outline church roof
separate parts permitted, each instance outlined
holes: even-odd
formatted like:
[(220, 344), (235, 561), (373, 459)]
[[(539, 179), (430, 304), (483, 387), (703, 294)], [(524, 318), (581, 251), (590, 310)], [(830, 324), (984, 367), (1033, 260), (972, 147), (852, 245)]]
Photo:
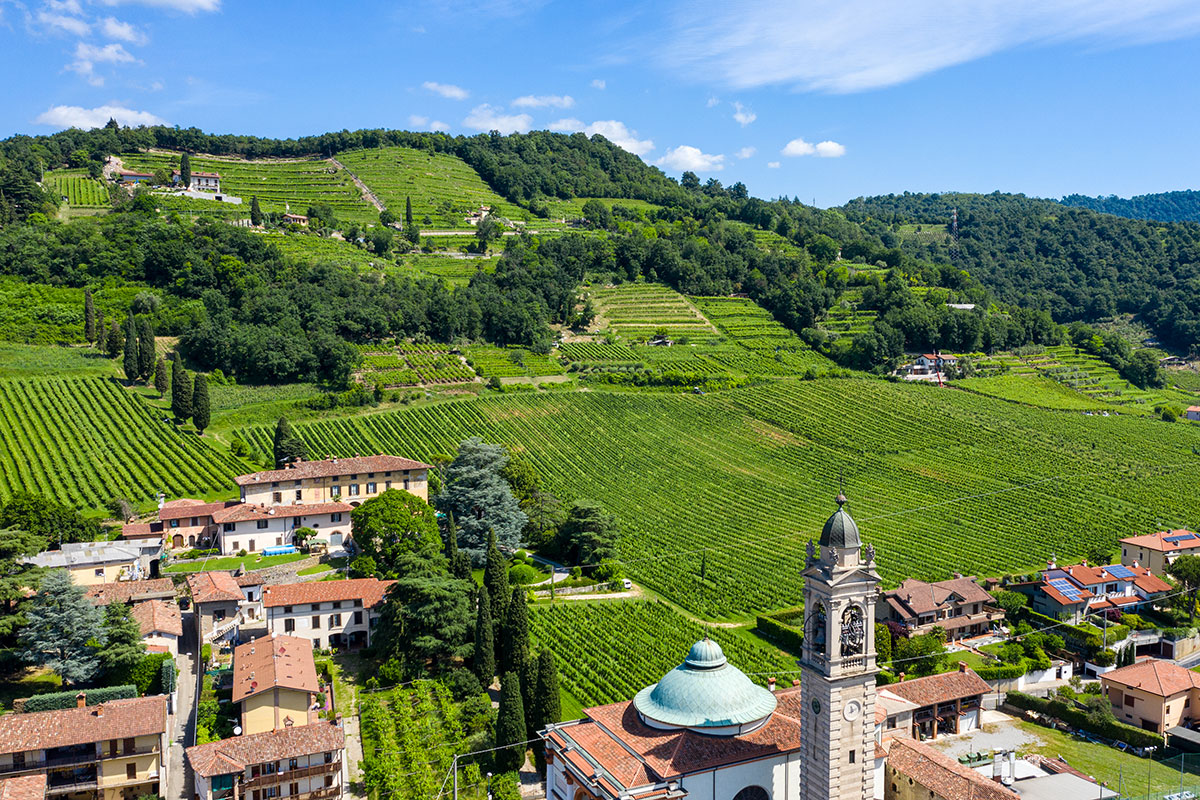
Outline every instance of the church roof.
[(663, 676), (658, 683), (643, 689), (636, 695), (633, 705), (641, 716), (652, 723), (695, 729), (727, 728), (761, 721), (770, 716), (776, 707), (776, 698), (770, 691), (753, 683), (743, 672), (727, 662), (722, 650), (715, 641), (706, 638), (693, 645), (683, 663)]
[(848, 548), (857, 548), (861, 546), (861, 541), (857, 525), (844, 508), (847, 499), (844, 494), (839, 493), (836, 499), (838, 508), (825, 523), (818, 543), (823, 547)]

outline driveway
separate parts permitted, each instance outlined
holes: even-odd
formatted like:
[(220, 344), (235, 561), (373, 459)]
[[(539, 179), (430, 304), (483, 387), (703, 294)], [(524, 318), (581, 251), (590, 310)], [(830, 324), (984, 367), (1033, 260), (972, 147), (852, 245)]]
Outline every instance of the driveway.
[(193, 780), (185, 764), (184, 749), (195, 741), (195, 709), (197, 682), (196, 665), (196, 644), (194, 616), (192, 611), (184, 611), (182, 617), (184, 634), (180, 639), (180, 652), (176, 661), (179, 671), (177, 682), (177, 699), (174, 729), (171, 733), (167, 800), (188, 800), (193, 793), (187, 788), (193, 786)]

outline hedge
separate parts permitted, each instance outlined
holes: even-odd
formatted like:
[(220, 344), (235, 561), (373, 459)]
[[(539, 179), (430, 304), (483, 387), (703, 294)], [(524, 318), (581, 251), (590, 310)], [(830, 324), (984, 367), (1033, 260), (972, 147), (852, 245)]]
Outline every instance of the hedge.
[(1114, 719), (1109, 719), (1099, 723), (1089, 718), (1089, 714), (1058, 700), (1048, 700), (1017, 692), (1007, 692), (1006, 703), (1018, 708), (1035, 711), (1063, 721), (1075, 727), (1109, 739), (1121, 741), (1138, 748), (1163, 746), (1164, 741), (1161, 735), (1128, 725)]
[[(1047, 627), (1052, 627), (1054, 633), (1062, 637), (1066, 643), (1080, 650), (1094, 651), (1103, 648), (1104, 632), (1100, 628), (1090, 625), (1084, 626), (1065, 623), (1027, 608), (1024, 613), (1031, 623), (1040, 623)], [(1110, 646), (1127, 638), (1131, 631), (1129, 626), (1119, 624), (1108, 626), (1107, 642)]]
[[(36, 695), (25, 700), (23, 704), (23, 711), (27, 713), (51, 710), (60, 710), (76, 707), (78, 690), (58, 692)], [(84, 690), (86, 697), (86, 705), (90, 706), (119, 699), (128, 699), (138, 697), (137, 685), (121, 685), (116, 686)]]
[(1022, 659), (1019, 663), (1011, 664), (981, 665), (974, 670), (980, 677), (986, 680), (1014, 679), (1025, 675), (1028, 670), (1028, 659)]
[(799, 630), (783, 624), (766, 616), (756, 616), (756, 630), (764, 637), (796, 655), (801, 653), (803, 636)]

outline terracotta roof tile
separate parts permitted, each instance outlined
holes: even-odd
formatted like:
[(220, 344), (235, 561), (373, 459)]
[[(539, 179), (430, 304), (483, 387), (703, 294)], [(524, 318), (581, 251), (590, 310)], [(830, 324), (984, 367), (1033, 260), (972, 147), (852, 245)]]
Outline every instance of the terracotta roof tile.
[(0, 800), (43, 800), (46, 791), (47, 777), (45, 773), (0, 779)]
[(887, 685), (887, 691), (896, 696), (922, 707), (987, 693), (991, 691), (990, 686), (971, 669), (938, 674), (926, 677), (903, 681)]
[(159, 511), (159, 519), (165, 521), (173, 519), (180, 519), (192, 517), (204, 518), (231, 505), (238, 505), (241, 501), (226, 501), (207, 503), (196, 501), (187, 501), (179, 500), (165, 504)]
[(152, 599), (135, 603), (131, 610), (131, 615), (138, 624), (143, 637), (156, 633), (169, 634), (182, 637), (182, 630), (181, 613), (179, 607), (173, 600), (168, 602), (158, 599)]
[(0, 717), (0, 753), (7, 753), (60, 747), (163, 733), (167, 727), (166, 696), (149, 697), (110, 701), (89, 707), (26, 713), (11, 713)]
[(154, 539), (161, 538), (163, 534), (164, 526), (162, 522), (157, 521), (149, 523), (130, 523), (122, 525), (121, 538), (128, 540), (133, 539)]
[(101, 606), (116, 602), (127, 602), (154, 597), (163, 598), (175, 597), (175, 590), (173, 582), (169, 577), (145, 580), (116, 582), (88, 587), (85, 595), (96, 605)]
[[(1188, 551), (1200, 548), (1200, 535), (1186, 529), (1177, 529), (1124, 538), (1119, 541), (1122, 543), (1142, 547), (1147, 549), (1165, 552), (1171, 552)], [(1181, 539), (1171, 542), (1166, 541), (1167, 538), (1183, 537), (1189, 535), (1194, 538)]]
[(226, 739), (186, 749), (187, 759), (196, 773), (205, 778), (242, 772), (249, 766), (294, 757), (341, 750), (345, 746), (343, 729), (330, 721), (311, 724)]
[(887, 765), (929, 790), (933, 795), (944, 800), (1015, 800), (1019, 795), (970, 768), (960, 764), (954, 759), (923, 743), (908, 738), (895, 738), (888, 752)]
[(213, 521), (217, 523), (238, 522), (274, 518), (291, 518), (352, 511), (352, 507), (346, 503), (334, 502), (289, 505), (265, 506), (254, 504), (238, 503), (212, 514)]
[(193, 601), (198, 604), (202, 603), (236, 601), (240, 602), (246, 598), (231, 573), (223, 571), (204, 571), (189, 575), (187, 581), (192, 594)]
[(1102, 683), (1114, 683), (1138, 689), (1162, 697), (1168, 697), (1195, 688), (1200, 688), (1200, 674), (1170, 662), (1157, 659), (1148, 659), (1143, 661), (1108, 672), (1101, 676)]
[(914, 579), (908, 579), (902, 582), (897, 589), (884, 593), (884, 597), (895, 607), (898, 602), (901, 607), (907, 608), (911, 616), (930, 613), (950, 606), (954, 596), (961, 598), (960, 602), (972, 603), (979, 602), (983, 603), (992, 602), (993, 598), (971, 578), (965, 577), (930, 583)]
[(374, 577), (357, 579), (326, 581), (314, 581), (298, 583), (269, 585), (264, 587), (262, 600), (264, 607), (294, 606), (302, 604), (360, 599), (364, 607), (371, 608), (381, 604), (387, 591), (395, 581), (380, 581)]
[(285, 635), (274, 635), (247, 642), (235, 648), (233, 660), (233, 701), (238, 702), (266, 690), (276, 688), (287, 688), (316, 693), (320, 690), (313, 656), (312, 645), (309, 640)]
[(300, 462), (289, 468), (259, 472), (235, 477), (235, 482), (240, 486), (252, 485), (271, 482), (374, 472), (379, 473), (389, 471), (422, 470), (431, 469), (430, 465), (402, 457), (379, 454), (381, 455)]
[(255, 572), (249, 572), (245, 574), (235, 576), (236, 583), (241, 587), (261, 586), (265, 583), (265, 579)]

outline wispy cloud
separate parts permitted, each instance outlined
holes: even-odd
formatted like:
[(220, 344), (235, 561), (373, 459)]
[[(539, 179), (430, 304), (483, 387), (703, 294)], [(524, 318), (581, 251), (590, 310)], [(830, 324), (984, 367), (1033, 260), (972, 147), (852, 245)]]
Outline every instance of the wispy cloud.
[(578, 119), (566, 118), (552, 123), (548, 126), (550, 130), (564, 132), (582, 132), (589, 136), (598, 134), (625, 150), (639, 156), (644, 155), (654, 149), (654, 144), (651, 139), (641, 140), (637, 138), (637, 132), (628, 128), (623, 122), (616, 120), (599, 120), (587, 125)]
[(147, 37), (133, 25), (110, 16), (101, 21), (101, 32), (108, 38), (138, 45), (146, 44)]
[(706, 108), (711, 108), (715, 107), (720, 104), (720, 99), (714, 95), (710, 95), (706, 102)]
[(448, 123), (437, 120), (432, 120), (429, 125), (429, 130), (435, 132), (447, 132), (451, 129)]
[(90, 129), (104, 126), (111, 117), (123, 125), (133, 126), (144, 125), (167, 125), (167, 121), (150, 112), (133, 110), (121, 106), (107, 105), (91, 108), (75, 106), (60, 105), (52, 107), (35, 118), (34, 123), (39, 125), (52, 126), (58, 128), (72, 128)]
[(94, 86), (102, 86), (105, 78), (95, 74), (95, 64), (100, 63), (132, 63), (137, 60), (119, 43), (111, 43), (101, 47), (81, 42), (76, 47), (73, 61), (65, 69), (76, 72)]
[(747, 146), (738, 150), (736, 154), (735, 154), (738, 159), (747, 159), (753, 157), (757, 151), (755, 147), (751, 146)]
[(550, 107), (564, 109), (574, 107), (575, 100), (569, 95), (527, 95), (514, 99), (511, 103), (512, 107), (527, 108), (535, 108)]
[(110, 6), (136, 4), (149, 7), (169, 9), (189, 14), (194, 14), (202, 12), (213, 12), (220, 9), (221, 0), (102, 0), (105, 4)]
[(495, 130), (503, 134), (528, 131), (532, 126), (532, 117), (527, 114), (504, 114), (502, 107), (494, 107), (488, 104), (483, 104), (473, 108), (463, 122), (464, 126), (471, 129), (485, 132)]
[(591, 87), (598, 90), (606, 90), (606, 80), (597, 78), (592, 80), (590, 84)]
[(425, 116), (415, 115), (410, 115), (408, 118), (409, 124), (418, 128), (428, 124), (429, 118)]
[(82, 37), (91, 34), (91, 25), (84, 20), (67, 14), (43, 10), (37, 13), (36, 18), (38, 23), (46, 28)]
[(834, 158), (843, 156), (847, 150), (843, 145), (830, 139), (813, 144), (799, 137), (788, 142), (781, 151), (782, 155), (790, 157), (815, 156), (823, 158)]
[(677, 147), (668, 149), (664, 155), (655, 162), (658, 166), (664, 166), (675, 171), (711, 172), (723, 170), (725, 156), (721, 154), (705, 154), (697, 147), (686, 145), (682, 145)]
[(944, 0), (911, 0), (901, 3), (881, 3), (876, 0), (807, 0), (801, 14), (792, 0), (746, 0), (732, 5), (722, 0), (679, 0), (661, 57), (666, 64), (702, 81), (714, 81), (741, 88), (769, 85), (792, 86), (802, 90), (855, 92), (893, 85), (951, 66), (1023, 45), (1073, 41), (1110, 47), (1180, 39), (1200, 32), (1200, 6), (1192, 0), (981, 0), (963, 4)]
[(757, 119), (757, 115), (745, 107), (739, 102), (734, 102), (733, 104), (735, 111), (732, 118), (743, 127), (747, 126)]
[(781, 167), (781, 162), (777, 161), (772, 161), (767, 163), (767, 167), (771, 169), (777, 169)]
[(425, 89), (448, 99), (459, 100), (463, 100), (470, 96), (468, 91), (458, 86), (450, 84), (444, 84), (432, 81), (426, 81), (421, 85)]

